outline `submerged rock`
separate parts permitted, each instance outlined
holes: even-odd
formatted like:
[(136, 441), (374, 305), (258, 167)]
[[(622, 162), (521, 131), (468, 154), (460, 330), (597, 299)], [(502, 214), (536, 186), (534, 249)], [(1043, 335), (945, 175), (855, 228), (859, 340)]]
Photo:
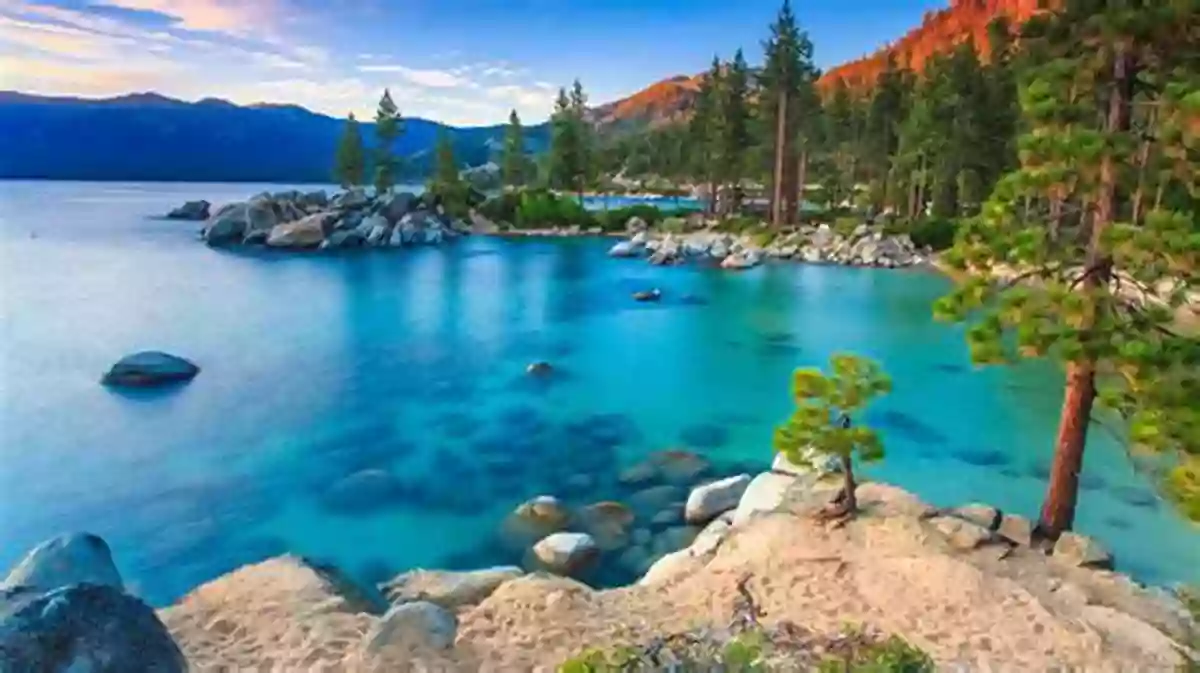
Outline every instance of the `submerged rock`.
[(98, 536), (87, 533), (73, 533), (59, 536), (43, 542), (30, 551), (10, 572), (0, 586), (0, 590), (22, 587), (44, 592), (75, 584), (90, 584), (100, 586), (110, 586), (121, 592), (125, 587), (112, 559), (110, 550), (106, 542)]
[(199, 367), (184, 358), (159, 351), (143, 351), (123, 357), (103, 376), (102, 383), (109, 386), (130, 387), (147, 387), (191, 380), (199, 373)]
[(182, 673), (188, 669), (184, 656), (154, 611), (144, 603), (110, 584), (74, 584), (45, 592), (24, 588), (0, 590), (0, 671), (7, 673)]
[(502, 521), (500, 532), (501, 542), (507, 547), (514, 550), (522, 550), (548, 535), (564, 530), (570, 520), (570, 515), (564, 506), (553, 496), (540, 496), (520, 505)]
[(606, 501), (584, 507), (579, 514), (580, 524), (595, 540), (601, 550), (610, 551), (625, 547), (630, 541), (631, 529), (635, 519), (635, 513), (628, 507), (618, 502)]
[(550, 363), (542, 361), (537, 361), (529, 364), (526, 369), (527, 374), (538, 376), (543, 376), (552, 373), (553, 369), (552, 365)]
[(1113, 556), (1100, 543), (1089, 537), (1068, 531), (1063, 533), (1056, 542), (1053, 548), (1052, 557), (1059, 562), (1071, 566), (1107, 569), (1111, 569), (1113, 565)]
[(661, 291), (656, 288), (655, 289), (635, 292), (632, 296), (636, 301), (645, 302), (658, 301), (661, 297)]

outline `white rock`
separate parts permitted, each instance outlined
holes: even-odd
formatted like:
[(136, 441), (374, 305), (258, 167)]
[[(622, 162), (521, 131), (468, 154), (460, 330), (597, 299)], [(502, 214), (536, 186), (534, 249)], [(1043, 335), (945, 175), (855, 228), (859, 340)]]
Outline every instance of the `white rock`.
[(647, 235), (645, 231), (638, 231), (628, 242), (632, 244), (638, 246), (644, 246), (647, 241)]
[(784, 453), (777, 453), (772, 465), (772, 471), (796, 476), (800, 476), (813, 473), (824, 474), (841, 473), (841, 462), (837, 456), (822, 453), (806, 447), (800, 451), (801, 462), (797, 463), (790, 461)]
[(667, 554), (654, 562), (638, 582), (639, 585), (647, 585), (660, 584), (691, 573), (703, 565), (702, 561), (691, 554), (686, 549)]
[(592, 562), (598, 554), (598, 545), (592, 537), (585, 533), (569, 533), (562, 532), (549, 535), (535, 544), (532, 550), (535, 557), (548, 570), (557, 574), (568, 575), (578, 571)]
[(768, 472), (757, 475), (750, 483), (743, 494), (733, 515), (732, 522), (734, 526), (739, 526), (750, 520), (756, 513), (774, 511), (783, 503), (788, 489), (795, 483), (796, 477), (789, 475)]
[(639, 255), (641, 246), (635, 244), (631, 241), (620, 241), (611, 247), (608, 254), (614, 257), (633, 257)]
[(685, 508), (685, 519), (690, 523), (706, 523), (718, 515), (736, 507), (751, 481), (750, 475), (742, 474), (695, 487), (689, 494)]
[(730, 532), (732, 525), (732, 513), (726, 512), (715, 519), (704, 528), (688, 548), (689, 553), (696, 557), (704, 557), (713, 554)]
[(475, 571), (459, 571), (415, 570), (401, 574), (379, 586), (387, 599), (395, 604), (419, 601), (427, 601), (451, 610), (464, 606), (477, 604), (489, 596), (501, 584), (524, 574), (521, 568), (514, 566), (499, 566)]

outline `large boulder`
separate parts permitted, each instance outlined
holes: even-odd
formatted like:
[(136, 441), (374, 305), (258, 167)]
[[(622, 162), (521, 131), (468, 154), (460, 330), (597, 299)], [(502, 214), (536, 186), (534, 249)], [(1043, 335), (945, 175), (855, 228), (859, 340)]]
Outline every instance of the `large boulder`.
[(324, 249), (333, 248), (355, 248), (360, 247), (365, 244), (365, 238), (356, 230), (338, 230), (331, 233), (322, 243), (320, 247)]
[[(245, 213), (246, 223), (244, 239), (251, 239), (261, 232), (264, 236), (275, 226), (284, 220), (283, 216), (284, 212), (268, 197), (260, 196), (253, 199), (247, 203)], [(299, 216), (303, 214), (298, 211), (287, 210), (287, 214)]]
[(328, 196), (324, 190), (315, 190), (304, 194), (300, 199), (301, 204), (307, 207), (325, 208), (328, 204)]
[(181, 651), (151, 608), (114, 585), (81, 583), (43, 592), (26, 587), (0, 590), (0, 673), (182, 673), (189, 668)]
[(579, 512), (580, 524), (584, 531), (591, 535), (601, 550), (610, 551), (625, 547), (629, 542), (635, 517), (634, 512), (624, 504), (612, 501), (604, 501), (587, 506)]
[(381, 215), (376, 214), (364, 219), (357, 230), (361, 233), (365, 229), (366, 231), (365, 238), (368, 245), (375, 246), (380, 246), (387, 242), (391, 227), (386, 218)]
[(444, 571), (419, 569), (401, 574), (379, 586), (385, 596), (394, 604), (422, 601), (430, 602), (449, 610), (477, 604), (492, 594), (501, 584), (524, 574), (520, 567), (513, 566), (500, 566), (474, 571)]
[(244, 202), (225, 205), (209, 218), (203, 230), (203, 238), (208, 245), (215, 247), (241, 243), (246, 232), (247, 226), (247, 206)]
[(648, 459), (655, 467), (660, 478), (668, 483), (683, 486), (693, 484), (698, 479), (708, 472), (711, 466), (708, 460), (697, 454), (690, 451), (680, 450), (667, 450), (653, 453)]
[(102, 378), (103, 385), (122, 387), (149, 387), (187, 381), (195, 377), (199, 371), (199, 366), (181, 357), (158, 351), (144, 351), (125, 356), (112, 366)]
[(121, 577), (114, 564), (109, 547), (101, 537), (86, 533), (73, 533), (59, 536), (43, 542), (30, 551), (10, 572), (4, 581), (0, 583), (0, 590), (20, 587), (43, 592), (49, 591), (70, 585), (84, 583), (101, 586), (111, 586), (122, 592), (124, 587)]
[(685, 506), (685, 520), (696, 525), (706, 523), (721, 514), (736, 507), (751, 481), (750, 475), (740, 474), (696, 487), (690, 493)]
[(413, 194), (408, 192), (387, 193), (376, 200), (376, 213), (386, 218), (390, 224), (394, 224), (407, 214), (413, 210), (417, 203), (417, 197)]
[(930, 520), (931, 525), (943, 535), (951, 547), (965, 551), (973, 549), (991, 540), (991, 532), (985, 527), (973, 522), (954, 516), (939, 516)]
[(565, 576), (575, 575), (587, 569), (598, 558), (599, 548), (592, 536), (583, 533), (558, 532), (547, 536), (532, 547), (533, 556), (541, 567), (553, 573)]
[(733, 515), (732, 522), (734, 526), (741, 526), (757, 514), (776, 510), (783, 504), (787, 492), (796, 482), (797, 478), (789, 475), (768, 472), (757, 475), (746, 488)]
[(745, 250), (740, 252), (736, 252), (725, 257), (720, 266), (724, 269), (735, 270), (743, 270), (751, 268), (758, 265), (761, 261), (761, 256), (756, 250)]
[(839, 456), (824, 453), (807, 447), (799, 450), (798, 462), (791, 461), (786, 454), (781, 452), (776, 454), (772, 464), (771, 471), (796, 476), (803, 476), (814, 473), (821, 474), (841, 473), (842, 467)]
[(641, 218), (637, 216), (631, 216), (626, 222), (625, 226), (627, 231), (634, 233), (645, 232), (648, 228), (648, 224)]
[(351, 514), (365, 512), (389, 506), (402, 498), (405, 492), (404, 484), (392, 473), (384, 469), (368, 468), (346, 476), (334, 482), (322, 495), (320, 500), (323, 506), (334, 512)]
[(318, 247), (325, 238), (325, 225), (332, 220), (332, 213), (317, 213), (296, 221), (276, 225), (271, 229), (265, 243), (271, 247), (302, 248)]
[(172, 219), (200, 221), (207, 220), (210, 214), (210, 202), (203, 200), (189, 201), (169, 212), (166, 217)]
[(394, 606), (382, 617), (374, 623), (364, 638), (364, 648), (367, 653), (375, 655), (394, 648), (405, 651), (428, 649), (439, 650), (451, 648), (456, 638), (457, 620), (454, 614), (442, 607), (426, 601), (417, 601)]

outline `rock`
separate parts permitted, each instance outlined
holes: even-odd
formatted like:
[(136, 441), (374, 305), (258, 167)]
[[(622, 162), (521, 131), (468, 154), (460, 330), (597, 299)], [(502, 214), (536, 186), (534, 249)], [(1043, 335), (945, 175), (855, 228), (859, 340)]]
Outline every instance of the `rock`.
[(634, 257), (641, 254), (642, 246), (629, 241), (620, 241), (611, 247), (608, 254), (613, 257)]
[(929, 522), (945, 537), (952, 547), (961, 550), (971, 550), (983, 544), (991, 538), (991, 532), (985, 527), (969, 521), (953, 516), (937, 516)]
[(635, 545), (627, 548), (621, 553), (617, 560), (617, 564), (622, 568), (629, 572), (639, 576), (643, 574), (647, 571), (654, 561), (653, 553), (646, 546), (640, 545)]
[(641, 302), (647, 302), (658, 301), (661, 297), (661, 291), (656, 288), (651, 290), (635, 292), (632, 296), (634, 300)]
[(243, 240), (247, 227), (247, 206), (243, 203), (236, 203), (224, 206), (215, 214), (208, 219), (204, 228), (203, 237), (206, 243), (211, 246), (221, 246), (239, 243)]
[(304, 194), (299, 200), (305, 206), (323, 208), (328, 205), (328, 196), (324, 190), (315, 190)]
[(530, 375), (539, 376), (543, 376), (548, 375), (553, 372), (553, 368), (550, 363), (543, 361), (536, 361), (529, 364), (526, 368), (526, 373)]
[(1027, 546), (1032, 545), (1033, 535), (1033, 524), (1027, 519), (1020, 516), (1008, 514), (1004, 514), (1001, 519), (998, 529), (998, 533), (1004, 538), (1016, 544)]
[(390, 224), (395, 224), (405, 215), (413, 210), (417, 202), (416, 196), (409, 192), (388, 193), (376, 200), (376, 213), (386, 218)]
[(822, 474), (840, 473), (842, 466), (838, 457), (815, 451), (810, 448), (805, 448), (800, 451), (801, 462), (793, 462), (783, 453), (776, 453), (771, 469), (774, 472), (796, 476), (805, 476), (813, 473)]
[(124, 593), (117, 585), (84, 583), (61, 587), (46, 593), (27, 588), (0, 590), (0, 671), (7, 673), (183, 673), (189, 669), (183, 654), (153, 610), (141, 601)]
[(125, 356), (112, 366), (102, 379), (104, 385), (123, 387), (148, 387), (192, 380), (199, 372), (199, 367), (184, 358), (158, 351), (144, 351)]
[(714, 259), (725, 259), (729, 254), (729, 250), (727, 242), (723, 239), (717, 239), (711, 246), (709, 249), (709, 256)]
[[(281, 220), (276, 210), (276, 206), (269, 196), (259, 196), (246, 203), (245, 218), (245, 232), (244, 237), (250, 237), (259, 232), (270, 232)], [(296, 210), (296, 216), (301, 214)]]
[(683, 486), (692, 484), (709, 470), (711, 466), (707, 460), (693, 452), (680, 450), (669, 450), (651, 454), (650, 459), (655, 465), (659, 474), (663, 480), (671, 484)]
[(629, 486), (636, 486), (646, 484), (657, 479), (659, 474), (658, 469), (654, 462), (649, 460), (644, 460), (629, 467), (621, 471), (618, 476), (618, 480), (621, 484)]
[(761, 260), (759, 255), (752, 251), (744, 251), (744, 252), (729, 254), (721, 263), (721, 268), (733, 270), (742, 270), (751, 268), (759, 264)]
[(702, 561), (690, 554), (688, 550), (680, 550), (665, 555), (653, 563), (637, 583), (641, 585), (647, 585), (662, 584), (689, 575), (703, 565)]
[(480, 234), (496, 234), (500, 229), (498, 225), (487, 218), (474, 209), (469, 210), (469, 217), (471, 224), (471, 230)]
[(645, 232), (648, 228), (647, 224), (641, 217), (633, 216), (627, 220), (625, 227), (627, 231), (638, 233)]
[(432, 603), (449, 610), (477, 604), (485, 599), (503, 583), (524, 575), (523, 571), (517, 566), (499, 566), (491, 568), (464, 572), (429, 570), (416, 570), (404, 573), (379, 586), (388, 600), (395, 604), (423, 601)]
[(522, 551), (542, 538), (565, 529), (570, 520), (569, 514), (564, 506), (553, 496), (540, 496), (518, 506), (501, 524), (500, 536), (502, 544), (513, 550)]
[(73, 533), (59, 536), (43, 542), (30, 551), (10, 572), (0, 586), (0, 590), (22, 587), (39, 592), (46, 592), (74, 584), (88, 584), (113, 587), (119, 591), (124, 591), (123, 582), (113, 562), (108, 544), (98, 536), (86, 533)]
[(671, 485), (661, 485), (639, 491), (629, 496), (628, 501), (631, 508), (640, 516), (647, 516), (661, 511), (671, 504), (678, 501), (683, 495), (678, 487)]
[(169, 212), (166, 217), (170, 219), (201, 221), (209, 219), (210, 203), (204, 200), (189, 201)]
[[(345, 213), (334, 223), (334, 231), (348, 231), (358, 229), (365, 217), (364, 213), (360, 211), (350, 211)], [(365, 240), (365, 233), (361, 236)]]
[(339, 230), (333, 232), (321, 245), (322, 248), (355, 248), (360, 247), (365, 244), (365, 239), (357, 230)]
[(732, 527), (733, 514), (727, 511), (709, 523), (696, 537), (689, 547), (691, 555), (699, 557), (711, 555), (725, 539)]
[(384, 243), (387, 239), (391, 228), (387, 220), (382, 216), (377, 214), (364, 218), (356, 231), (364, 233), (364, 237), (368, 245), (374, 246), (378, 246)]
[(751, 481), (750, 475), (741, 474), (696, 487), (689, 494), (685, 508), (685, 521), (697, 524), (706, 523), (722, 513), (736, 507)]
[(364, 649), (367, 653), (377, 654), (396, 647), (404, 651), (425, 649), (442, 650), (453, 646), (457, 630), (457, 618), (444, 608), (427, 601), (416, 601), (394, 606), (374, 624), (364, 637)]
[(272, 228), (266, 240), (266, 244), (271, 247), (304, 248), (315, 247), (321, 244), (325, 236), (325, 227), (328, 222), (332, 222), (333, 215), (329, 213), (317, 213), (306, 217), (300, 220), (277, 225)]
[(1054, 545), (1051, 557), (1068, 566), (1104, 569), (1111, 569), (1113, 565), (1113, 557), (1100, 543), (1089, 537), (1068, 531), (1063, 533)]
[(949, 514), (984, 527), (989, 530), (994, 531), (998, 529), (1002, 520), (1002, 514), (1000, 510), (985, 504), (974, 503), (955, 508)]
[(598, 556), (599, 548), (595, 540), (589, 535), (582, 533), (557, 532), (546, 537), (533, 546), (533, 555), (544, 568), (556, 574), (568, 576), (578, 573), (588, 567)]
[(681, 250), (680, 244), (672, 235), (668, 235), (667, 237), (661, 240), (648, 261), (655, 265), (663, 265), (672, 264), (680, 260)]
[(1146, 622), (1111, 607), (1098, 605), (1087, 605), (1081, 608), (1082, 621), (1090, 627), (1099, 631), (1105, 644), (1110, 646), (1117, 645), (1123, 650), (1138, 652), (1138, 660), (1145, 666), (1144, 670), (1192, 670), (1185, 666), (1178, 644), (1161, 631)]
[(426, 244), (434, 245), (442, 243), (446, 236), (446, 228), (439, 226), (434, 226), (424, 230), (423, 235), (423, 242)]
[(397, 226), (393, 228), (392, 227), (390, 235), (387, 241), (387, 245), (391, 247), (400, 247), (404, 245), (405, 241), (405, 236), (402, 227)]
[(631, 528), (635, 518), (634, 512), (628, 507), (618, 502), (606, 501), (584, 507), (579, 513), (580, 525), (591, 536), (602, 551), (612, 551), (627, 546), (629, 542)]
[(655, 527), (665, 527), (684, 522), (684, 504), (673, 505), (654, 514), (650, 523)]
[(627, 242), (635, 246), (644, 246), (647, 241), (647, 235), (645, 231), (639, 231)]
[(330, 206), (336, 209), (343, 210), (352, 210), (364, 208), (370, 204), (370, 199), (365, 189), (356, 187), (345, 191), (334, 196), (330, 202)]
[(745, 490), (736, 508), (732, 518), (733, 526), (741, 526), (757, 513), (774, 511), (782, 505), (788, 491), (796, 481), (795, 477), (788, 475), (767, 472), (755, 476)]

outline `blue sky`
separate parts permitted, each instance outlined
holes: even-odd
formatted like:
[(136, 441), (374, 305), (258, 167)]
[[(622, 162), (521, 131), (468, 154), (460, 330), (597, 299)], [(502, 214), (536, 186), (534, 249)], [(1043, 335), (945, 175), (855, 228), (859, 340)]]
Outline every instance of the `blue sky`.
[[(189, 100), (213, 96), (244, 104), (256, 102), (293, 103), (330, 115), (369, 114), (382, 89), (389, 86), (404, 115), (422, 116), (460, 125), (501, 123), (513, 107), (530, 122), (546, 118), (557, 87), (579, 76), (593, 104), (626, 96), (661, 78), (703, 71), (715, 53), (728, 57), (740, 46), (754, 64), (780, 0), (223, 0), (0, 0), (0, 87), (38, 93), (98, 96), (150, 90)], [(946, 6), (945, 0), (794, 0), (796, 15), (815, 43), (818, 66), (828, 67), (870, 52), (918, 24), (923, 13)]]

